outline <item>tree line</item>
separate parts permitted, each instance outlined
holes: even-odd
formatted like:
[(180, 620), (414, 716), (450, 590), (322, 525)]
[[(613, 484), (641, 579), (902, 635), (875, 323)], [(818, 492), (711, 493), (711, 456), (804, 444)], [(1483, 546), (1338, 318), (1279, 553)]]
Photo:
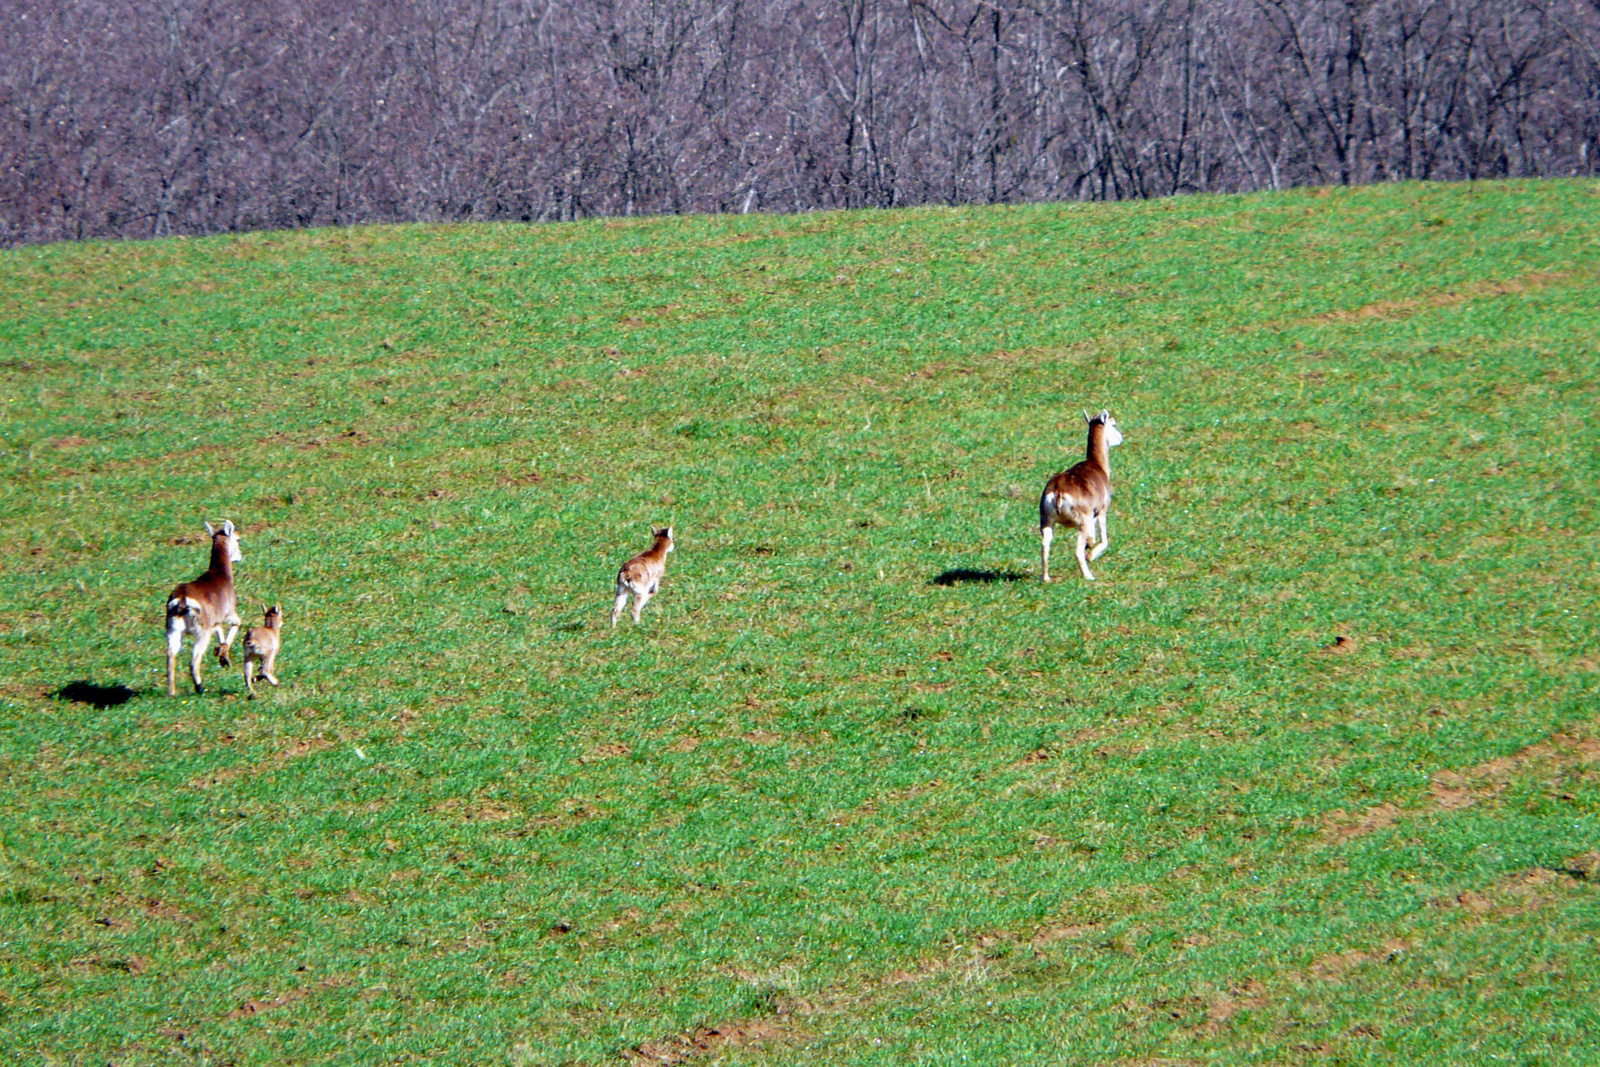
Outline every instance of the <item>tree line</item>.
[(552, 0), (0, 0), (0, 244), (417, 220), (568, 220), (587, 216), (1110, 199), (1379, 181), (1595, 174), (1600, 158), (1600, 0)]

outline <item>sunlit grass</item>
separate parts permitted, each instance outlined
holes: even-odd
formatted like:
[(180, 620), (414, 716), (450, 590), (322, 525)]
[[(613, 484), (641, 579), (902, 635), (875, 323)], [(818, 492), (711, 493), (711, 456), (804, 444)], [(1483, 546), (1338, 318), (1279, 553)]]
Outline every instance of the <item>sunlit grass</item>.
[[(592, 1063), (722, 1056), (734, 1062), (1581, 1062), (1596, 1010), (1596, 665), (1600, 186), (1570, 183), (1385, 188), (1127, 205), (602, 222), (556, 227), (382, 228), (0, 253), (0, 761), (0, 1055), (40, 1061)], [(283, 603), (282, 687), (246, 702), (241, 677), (208, 664), (208, 694), (165, 697), (159, 620), (164, 593), (204, 568), (203, 519), (243, 528), (242, 604)], [(1083, 452), (1082, 409), (1107, 406), (1125, 429), (1101, 582), (1037, 582), (1038, 487)], [(641, 626), (607, 627), (615, 568), (671, 521), (679, 544)]]

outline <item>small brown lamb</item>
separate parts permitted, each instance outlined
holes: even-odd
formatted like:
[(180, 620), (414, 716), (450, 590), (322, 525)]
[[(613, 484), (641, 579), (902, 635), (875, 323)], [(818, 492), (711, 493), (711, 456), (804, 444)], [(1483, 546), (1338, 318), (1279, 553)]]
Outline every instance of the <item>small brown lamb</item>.
[(673, 531), (670, 527), (654, 531), (654, 542), (651, 548), (633, 557), (618, 571), (615, 602), (611, 615), (611, 627), (615, 628), (630, 594), (634, 597), (632, 616), (635, 624), (639, 623), (642, 610), (648, 601), (657, 593), (664, 571), (667, 554), (674, 551)]
[(281, 629), (283, 617), (281, 607), (276, 604), (264, 610), (264, 625), (252, 628), (245, 635), (242, 642), (244, 655), (243, 670), (249, 696), (252, 700), (256, 695), (253, 683), (255, 667), (259, 662), (261, 675), (267, 682), (276, 687), (279, 683), (274, 674), (275, 659), (281, 649)]

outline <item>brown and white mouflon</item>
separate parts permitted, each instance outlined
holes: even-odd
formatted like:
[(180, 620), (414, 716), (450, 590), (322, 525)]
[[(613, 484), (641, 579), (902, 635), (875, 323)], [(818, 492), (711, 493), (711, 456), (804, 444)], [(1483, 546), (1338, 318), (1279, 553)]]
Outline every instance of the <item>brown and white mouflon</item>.
[(638, 625), (643, 607), (657, 593), (664, 570), (667, 554), (674, 551), (673, 530), (671, 526), (654, 532), (654, 541), (651, 548), (633, 557), (618, 571), (615, 602), (611, 615), (611, 627), (616, 626), (630, 594), (634, 597), (632, 615), (634, 623)]
[(205, 573), (174, 588), (166, 603), (167, 678), (169, 695), (176, 695), (176, 659), (186, 634), (194, 640), (191, 662), (191, 677), (197, 694), (204, 692), (199, 667), (211, 638), (227, 625), (228, 629), (217, 652), (221, 666), (231, 665), (228, 652), (241, 621), (237, 613), (232, 564), (241, 560), (238, 535), (231, 521), (225, 521), (220, 529), (205, 524), (211, 539), (210, 565)]
[(244, 636), (241, 643), (243, 654), (243, 670), (249, 697), (254, 698), (256, 694), (253, 685), (254, 669), (259, 663), (261, 676), (274, 687), (280, 685), (274, 674), (275, 659), (281, 649), (281, 630), (283, 616), (281, 606), (275, 604), (269, 608), (263, 607), (264, 625), (251, 628)]
[[(1095, 417), (1084, 414), (1088, 427), (1086, 459), (1055, 475), (1047, 482), (1040, 501), (1040, 528), (1043, 581), (1050, 582), (1049, 560), (1054, 528), (1058, 525), (1074, 527), (1077, 533), (1075, 555), (1083, 575), (1087, 580), (1096, 580), (1087, 563), (1103, 554), (1109, 543), (1106, 515), (1112, 495), (1109, 466), (1109, 449), (1123, 442), (1123, 437), (1109, 411), (1104, 409)], [(1091, 552), (1087, 551), (1090, 540), (1098, 530), (1098, 538)]]

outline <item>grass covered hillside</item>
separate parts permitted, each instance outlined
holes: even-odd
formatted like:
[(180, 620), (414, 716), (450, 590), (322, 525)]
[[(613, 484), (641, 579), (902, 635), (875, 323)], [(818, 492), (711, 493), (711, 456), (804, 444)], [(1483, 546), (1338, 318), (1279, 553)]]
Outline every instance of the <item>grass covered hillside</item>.
[[(970, 1064), (1591, 1063), (1600, 1026), (1600, 536), (1600, 184), (1575, 183), (1378, 187), (1135, 204), (329, 231), (0, 252), (0, 1061), (55, 1064)], [(166, 697), (161, 626), (165, 594), (206, 567), (203, 519), (242, 528), (241, 611), (284, 605), (281, 686), (247, 702), (240, 672), (207, 664), (207, 693)], [(1111, 408), (1128, 439), (1112, 453), (1111, 546), (1086, 584), (1058, 536), (1050, 586), (1038, 582), (1038, 490), (1084, 451), (1083, 409)], [(607, 626), (615, 569), (670, 521), (678, 545), (642, 625)]]

